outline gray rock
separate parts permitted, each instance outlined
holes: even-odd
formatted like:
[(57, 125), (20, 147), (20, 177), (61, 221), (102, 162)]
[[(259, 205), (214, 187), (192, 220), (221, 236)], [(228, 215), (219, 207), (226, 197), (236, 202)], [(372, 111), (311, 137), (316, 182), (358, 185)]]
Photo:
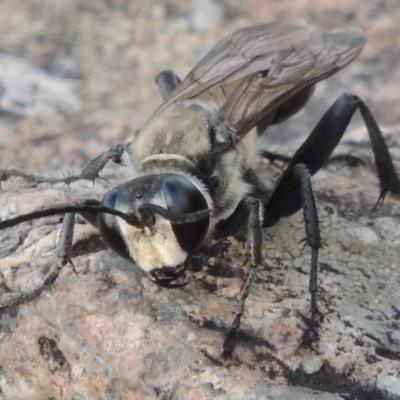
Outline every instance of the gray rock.
[(8, 54), (0, 53), (0, 109), (4, 112), (12, 113), (18, 116), (31, 117), (41, 121), (50, 121), (63, 120), (66, 116), (78, 113), (82, 107), (81, 101), (77, 93), (75, 81), (54, 76), (36, 67), (25, 60)]
[(320, 370), (323, 365), (323, 360), (319, 357), (315, 355), (310, 355), (312, 356), (307, 357), (301, 362), (301, 366), (304, 371), (308, 374), (312, 374)]
[(377, 387), (382, 390), (386, 391), (392, 395), (396, 396), (400, 396), (400, 380), (398, 376), (384, 375), (380, 374), (377, 378)]

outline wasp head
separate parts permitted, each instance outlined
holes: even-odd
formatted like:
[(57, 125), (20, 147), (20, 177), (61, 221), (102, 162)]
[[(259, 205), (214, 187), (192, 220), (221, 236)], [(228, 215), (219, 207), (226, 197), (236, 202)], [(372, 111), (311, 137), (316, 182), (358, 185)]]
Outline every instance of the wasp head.
[(102, 201), (102, 205), (133, 216), (136, 223), (132, 224), (114, 215), (99, 213), (98, 220), (98, 227), (103, 238), (111, 249), (124, 258), (134, 261), (149, 277), (153, 281), (162, 286), (171, 287), (182, 285), (171, 283), (181, 277), (186, 269), (186, 262), (188, 255), (201, 245), (209, 230), (210, 220), (211, 200), (203, 184), (197, 179), (188, 175), (173, 173), (149, 175), (137, 178), (120, 185), (108, 192)]

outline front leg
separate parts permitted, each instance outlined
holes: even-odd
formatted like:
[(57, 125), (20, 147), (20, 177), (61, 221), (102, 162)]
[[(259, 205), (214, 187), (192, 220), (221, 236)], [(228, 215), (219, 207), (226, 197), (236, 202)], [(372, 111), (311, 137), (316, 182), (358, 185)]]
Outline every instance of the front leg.
[(250, 251), (250, 257), (251, 263), (246, 281), (243, 287), (238, 299), (235, 318), (228, 330), (223, 346), (220, 358), (226, 360), (232, 356), (236, 342), (237, 332), (240, 326), (241, 318), (244, 312), (245, 302), (248, 296), (252, 281), (257, 268), (258, 268), (262, 261), (262, 229), (260, 211), (261, 213), (259, 200), (248, 198), (250, 199), (246, 199), (246, 205), (249, 213), (248, 222), (248, 240)]
[(261, 205), (259, 200), (251, 198), (247, 198), (239, 204), (240, 213), (243, 218), (246, 216), (248, 221), (247, 227), (248, 235), (247, 237), (250, 250), (250, 260), (251, 264), (249, 269), (247, 278), (238, 297), (234, 320), (228, 328), (220, 354), (215, 356), (205, 352), (205, 355), (212, 361), (217, 364), (224, 364), (232, 358), (236, 344), (237, 334), (240, 327), (241, 319), (244, 313), (245, 303), (248, 296), (254, 275), (262, 260), (262, 240)]
[[(93, 181), (98, 178), (101, 171), (110, 160), (118, 164), (122, 164), (122, 158), (124, 151), (124, 145), (120, 144), (105, 151), (91, 160), (85, 165), (80, 173), (68, 175), (63, 177), (54, 177), (28, 173), (24, 171), (12, 168), (0, 170), (0, 189), (1, 187), (1, 182), (3, 182), (13, 178), (20, 178), (26, 182), (35, 185), (45, 183), (52, 185), (60, 183), (68, 184), (81, 180)], [(155, 79), (157, 85), (163, 100), (166, 100), (174, 90), (181, 82), (180, 78), (168, 69), (158, 74)]]
[(0, 297), (0, 310), (12, 306), (21, 304), (37, 297), (45, 290), (53, 284), (58, 276), (62, 268), (69, 263), (74, 268), (70, 258), (73, 240), (74, 228), (74, 222), (75, 213), (69, 213), (65, 215), (59, 240), (58, 247), (58, 261), (52, 265), (42, 281), (25, 291), (18, 293), (7, 293)]
[(122, 164), (122, 157), (124, 150), (124, 146), (120, 144), (105, 151), (91, 160), (85, 165), (80, 173), (68, 175), (63, 177), (54, 177), (28, 173), (17, 169), (11, 169), (0, 170), (0, 183), (8, 180), (12, 178), (20, 178), (26, 182), (35, 185), (45, 183), (52, 185), (60, 183), (63, 183), (68, 185), (79, 180), (84, 180), (93, 181), (98, 178), (101, 171), (110, 160), (118, 164)]

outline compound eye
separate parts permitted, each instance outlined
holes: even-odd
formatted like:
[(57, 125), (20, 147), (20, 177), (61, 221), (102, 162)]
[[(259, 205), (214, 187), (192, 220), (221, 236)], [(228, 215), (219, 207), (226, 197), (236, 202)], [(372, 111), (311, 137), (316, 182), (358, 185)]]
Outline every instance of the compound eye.
[[(168, 210), (178, 215), (183, 215), (207, 209), (208, 205), (206, 200), (200, 189), (186, 178), (178, 175), (174, 175), (166, 178), (163, 182), (162, 188), (165, 195)], [(207, 232), (209, 225), (210, 217), (208, 216), (200, 220), (194, 222), (190, 222), (182, 224), (175, 224), (171, 223), (172, 228), (176, 238), (181, 248), (187, 252), (191, 252), (202, 243)]]
[[(131, 261), (131, 258), (125, 242), (121, 233), (116, 219), (117, 217), (109, 214), (99, 213), (98, 218), (98, 228), (100, 232), (103, 239), (110, 248), (115, 252), (122, 257)], [(106, 194), (102, 201), (102, 205), (112, 208), (116, 209), (116, 204), (118, 197), (118, 191), (121, 190), (117, 187), (112, 190)]]

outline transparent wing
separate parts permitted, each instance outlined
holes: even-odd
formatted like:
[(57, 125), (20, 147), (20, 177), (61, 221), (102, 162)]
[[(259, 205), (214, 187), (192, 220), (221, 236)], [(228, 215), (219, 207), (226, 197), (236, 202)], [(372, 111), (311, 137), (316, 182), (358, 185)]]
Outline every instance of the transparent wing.
[(237, 31), (221, 41), (198, 63), (156, 113), (175, 102), (191, 99), (201, 99), (212, 103), (219, 112), (220, 117), (229, 127), (239, 140), (267, 114), (301, 90), (335, 73), (354, 59), (364, 47), (365, 39), (363, 32), (357, 28), (342, 28), (329, 31), (325, 31), (315, 26), (273, 23), (257, 25)]

